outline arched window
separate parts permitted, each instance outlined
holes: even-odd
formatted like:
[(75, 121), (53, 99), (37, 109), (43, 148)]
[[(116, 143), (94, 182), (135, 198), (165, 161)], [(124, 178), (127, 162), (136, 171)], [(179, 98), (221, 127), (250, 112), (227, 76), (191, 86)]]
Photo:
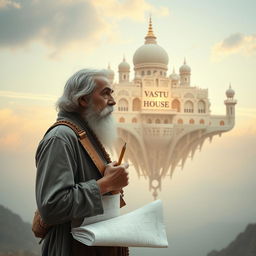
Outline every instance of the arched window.
[(123, 74), (123, 78), (125, 81), (126, 77), (126, 74)]
[(204, 101), (202, 100), (201, 99), (198, 103), (198, 113), (206, 113), (206, 105)]
[(147, 72), (147, 75), (151, 75), (151, 71), (149, 69)]
[(156, 119), (155, 122), (156, 124), (160, 124), (160, 122), (161, 124), (160, 119)]
[(200, 124), (204, 124), (206, 122), (202, 119), (200, 119)]
[(164, 123), (164, 124), (168, 124), (169, 123), (167, 118), (166, 120), (165, 118)]
[(120, 124), (121, 123), (125, 123), (125, 119), (126, 118), (122, 117), (120, 118), (119, 119)]
[(147, 119), (147, 123), (151, 124), (152, 122), (152, 120), (151, 119)]
[(144, 76), (145, 74), (144, 70), (143, 72), (142, 70), (141, 75)]
[(189, 122), (189, 124), (194, 124), (195, 123), (194, 119), (190, 119)]
[(137, 118), (134, 117), (132, 120), (132, 123), (137, 123)]
[(121, 98), (118, 103), (118, 111), (128, 111), (128, 101), (126, 99), (122, 98)]
[(140, 111), (141, 109), (141, 102), (139, 98), (135, 98), (134, 100), (133, 98), (132, 106), (132, 110), (135, 111)]
[(189, 101), (189, 100), (185, 102), (184, 107), (184, 112), (189, 113), (193, 113), (194, 109), (193, 111), (193, 105), (192, 101)]
[(179, 100), (175, 99), (173, 100), (171, 106), (172, 104), (172, 109), (177, 110), (175, 111), (180, 112), (180, 104)]
[(183, 124), (183, 120), (182, 119), (178, 119), (178, 124)]
[(220, 126), (224, 126), (225, 124), (225, 123), (222, 119), (220, 122)]

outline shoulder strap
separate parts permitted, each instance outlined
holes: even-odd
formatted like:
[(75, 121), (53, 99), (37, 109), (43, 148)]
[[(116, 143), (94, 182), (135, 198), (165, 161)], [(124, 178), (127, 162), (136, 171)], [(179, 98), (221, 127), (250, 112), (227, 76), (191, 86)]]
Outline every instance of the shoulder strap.
[(87, 135), (85, 131), (80, 128), (70, 121), (62, 120), (63, 121), (58, 121), (53, 124), (50, 128), (51, 129), (56, 126), (60, 125), (64, 125), (69, 127), (70, 128), (76, 133), (78, 137), (80, 142), (90, 157), (93, 161), (97, 168), (103, 176), (105, 168), (105, 164), (101, 158), (98, 153), (93, 146)]
[[(67, 126), (73, 130), (76, 134), (77, 135), (79, 140), (83, 147), (90, 157), (94, 163), (95, 165), (102, 175), (103, 177), (105, 169), (105, 164), (101, 158), (98, 153), (93, 146), (88, 137), (86, 133), (87, 132), (83, 130), (79, 127), (73, 123), (69, 121), (65, 120), (61, 120), (54, 123), (47, 131), (47, 132), (51, 130), (53, 128), (59, 125), (63, 125)], [(125, 202), (121, 195), (120, 200), (120, 205), (121, 207), (127, 204)]]

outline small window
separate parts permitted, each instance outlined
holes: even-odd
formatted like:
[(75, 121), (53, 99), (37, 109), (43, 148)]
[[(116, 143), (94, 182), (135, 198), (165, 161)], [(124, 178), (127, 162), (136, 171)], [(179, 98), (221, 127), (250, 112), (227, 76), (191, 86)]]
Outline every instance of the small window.
[(125, 123), (125, 120), (122, 116), (119, 120), (120, 123)]

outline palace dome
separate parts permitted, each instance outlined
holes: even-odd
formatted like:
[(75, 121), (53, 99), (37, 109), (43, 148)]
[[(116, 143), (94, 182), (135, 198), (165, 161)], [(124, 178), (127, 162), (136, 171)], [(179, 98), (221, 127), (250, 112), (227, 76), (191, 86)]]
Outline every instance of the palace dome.
[(158, 45), (156, 41), (156, 37), (153, 32), (151, 19), (150, 17), (148, 32), (145, 38), (145, 43), (135, 51), (133, 58), (133, 62), (135, 66), (141, 64), (156, 63), (154, 64), (168, 65), (169, 59), (167, 52), (160, 46)]
[(119, 73), (120, 72), (129, 72), (130, 70), (130, 66), (126, 61), (124, 57), (123, 60), (118, 66)]
[(173, 68), (173, 72), (174, 73), (170, 74), (169, 78), (171, 78), (171, 80), (179, 80), (180, 78), (178, 74), (176, 74), (174, 69)]
[(108, 79), (113, 80), (114, 80), (114, 76), (115, 74), (113, 70), (111, 68), (109, 63), (108, 66), (107, 71), (106, 69)]
[(144, 44), (136, 50), (135, 54), (134, 52), (133, 61), (134, 65), (145, 63), (159, 63), (163, 64), (168, 65), (169, 59), (167, 52), (160, 46), (156, 44)]
[(231, 85), (230, 85), (228, 90), (226, 92), (226, 96), (229, 98), (233, 98), (235, 94), (235, 92), (231, 87)]
[(180, 67), (179, 72), (182, 73), (190, 73), (191, 72), (191, 68), (186, 64), (186, 60), (184, 60), (184, 64)]

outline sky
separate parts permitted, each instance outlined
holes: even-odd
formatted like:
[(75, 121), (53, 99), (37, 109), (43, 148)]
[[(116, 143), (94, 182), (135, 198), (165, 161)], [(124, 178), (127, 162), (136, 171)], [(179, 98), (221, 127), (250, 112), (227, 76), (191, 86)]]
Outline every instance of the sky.
[[(168, 74), (172, 73), (174, 67), (177, 73), (185, 58), (191, 69), (191, 85), (208, 89), (212, 114), (225, 114), (225, 92), (231, 84), (238, 102), (236, 106), (236, 124), (233, 130), (213, 139), (212, 143), (206, 142), (201, 151), (196, 153), (193, 160), (188, 160), (182, 170), (176, 169), (172, 178), (165, 178), (159, 197), (163, 201), (170, 248), (156, 251), (159, 255), (192, 256), (204, 256), (211, 250), (224, 248), (249, 223), (256, 222), (255, 186), (256, 180), (255, 168), (256, 124), (256, 88), (254, 75), (256, 70), (256, 3), (252, 0), (232, 0), (221, 1), (199, 0), (195, 1), (187, 0), (63, 0), (56, 1), (44, 0), (0, 0), (0, 164), (0, 203), (17, 213), (26, 221), (31, 221), (35, 209), (34, 188), (35, 173), (34, 156), (36, 148), (47, 127), (55, 121), (56, 113), (54, 104), (61, 94), (66, 80), (76, 71), (83, 68), (106, 68), (109, 63), (118, 78), (117, 68), (124, 55), (133, 70), (132, 58), (136, 49), (142, 45), (147, 31), (149, 14), (152, 16), (153, 28), (158, 44), (166, 50), (169, 56)], [(148, 191), (148, 181), (142, 178), (138, 179), (135, 169), (130, 167), (130, 185), (125, 190), (128, 206), (124, 211), (130, 211), (152, 200), (151, 192)], [(132, 253), (155, 255), (155, 249), (133, 249)], [(142, 191), (139, 198), (134, 196), (138, 190)]]

